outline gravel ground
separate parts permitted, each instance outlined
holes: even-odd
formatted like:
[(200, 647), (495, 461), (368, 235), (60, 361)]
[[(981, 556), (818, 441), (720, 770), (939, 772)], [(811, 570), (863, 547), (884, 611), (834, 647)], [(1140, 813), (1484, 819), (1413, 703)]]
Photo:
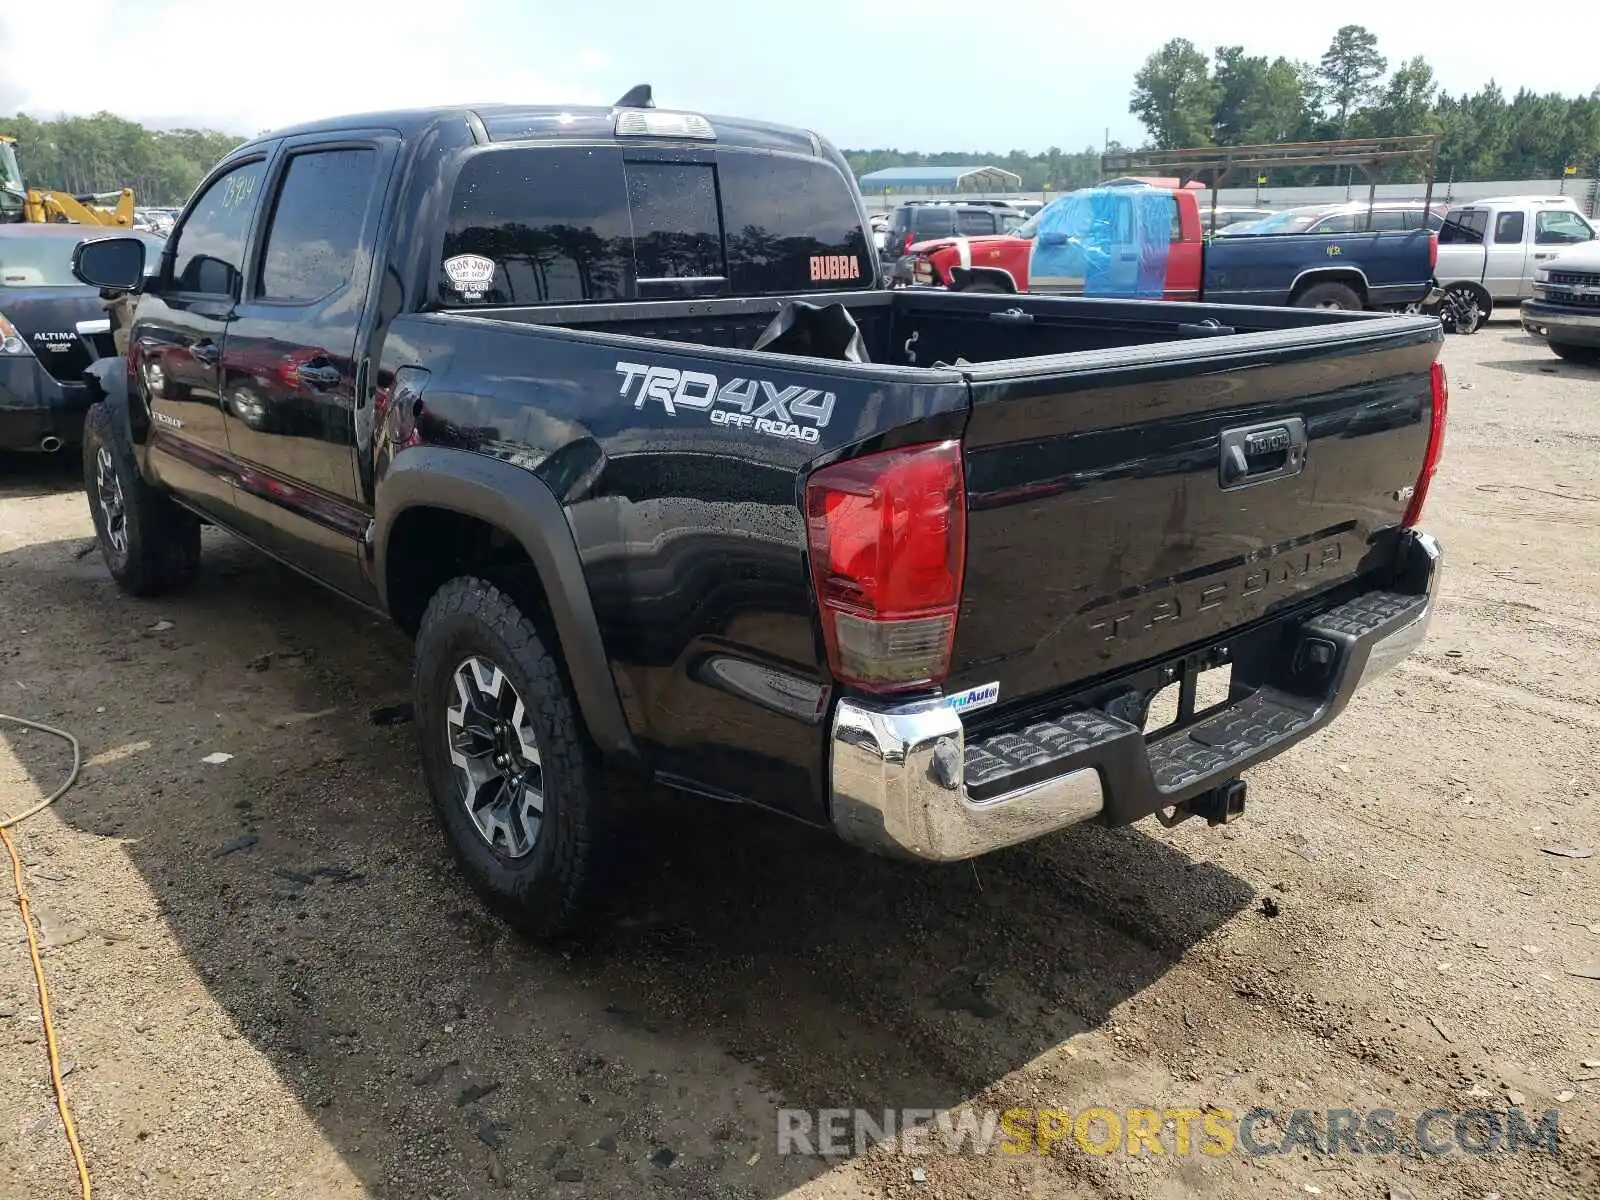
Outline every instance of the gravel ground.
[[(86, 747), (81, 784), (17, 834), (45, 943), (73, 1109), (101, 1197), (994, 1197), (1572, 1197), (1600, 1190), (1600, 978), (1600, 860), (1547, 852), (1600, 845), (1600, 372), (1564, 365), (1509, 323), (1445, 345), (1453, 391), (1448, 449), (1426, 522), (1447, 547), (1445, 600), (1426, 647), (1362, 694), (1331, 729), (1251, 774), (1251, 811), (1235, 826), (1076, 830), (972, 864), (932, 870), (872, 860), (775, 819), (663, 799), (642, 821), (626, 914), (592, 945), (556, 954), (528, 946), (485, 915), (447, 863), (421, 787), (410, 729), (369, 722), (369, 708), (406, 697), (410, 649), (395, 632), (209, 530), (202, 579), (190, 594), (154, 603), (123, 599), (105, 576), (72, 464), (4, 463), (0, 497), (0, 709), (72, 728)], [(1394, 1109), (1405, 1123), (1428, 1108), (1559, 1109), (1560, 1153), (1392, 1154), (1089, 1154), (1068, 1139), (1051, 1154), (917, 1154), (888, 1145), (848, 1158), (777, 1153), (779, 1108), (1136, 1108)], [(53, 1109), (21, 927), (6, 904), (0, 931), (0, 1196), (72, 1195), (71, 1171)], [(48, 738), (0, 729), (0, 810), (17, 811), (54, 784), (66, 759)]]

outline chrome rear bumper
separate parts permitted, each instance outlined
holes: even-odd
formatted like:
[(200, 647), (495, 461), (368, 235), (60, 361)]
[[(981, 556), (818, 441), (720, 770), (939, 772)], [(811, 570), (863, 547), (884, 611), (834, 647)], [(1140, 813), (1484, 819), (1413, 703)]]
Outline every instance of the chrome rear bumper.
[(1434, 538), (1408, 533), (1400, 590), (1371, 592), (1304, 621), (1303, 636), (1333, 647), (1334, 659), (1319, 695), (1271, 683), (1196, 725), (1147, 743), (1139, 728), (1089, 708), (1064, 712), (1050, 725), (1057, 747), (1065, 747), (1063, 773), (1001, 795), (974, 800), (966, 781), (967, 737), (961, 715), (940, 696), (884, 707), (850, 698), (839, 701), (834, 714), (830, 755), (832, 824), (843, 839), (870, 851), (929, 861), (952, 861), (978, 856), (1104, 815), (1113, 824), (1151, 814), (1235, 777), (1241, 770), (1278, 753), (1330, 722), (1360, 686), (1392, 667), (1423, 641), (1437, 604), (1442, 558)]

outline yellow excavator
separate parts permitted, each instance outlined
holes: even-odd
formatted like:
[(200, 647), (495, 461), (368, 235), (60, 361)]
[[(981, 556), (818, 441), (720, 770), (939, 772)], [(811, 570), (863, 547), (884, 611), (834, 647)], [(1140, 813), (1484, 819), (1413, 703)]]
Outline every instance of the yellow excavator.
[[(135, 213), (135, 201), (132, 189), (123, 189), (118, 193), (78, 196), (50, 189), (29, 189), (24, 185), (15, 151), (15, 138), (0, 134), (0, 222), (24, 222), (39, 223), (62, 222), (127, 228), (132, 226)], [(101, 201), (112, 201), (111, 207), (101, 207)]]

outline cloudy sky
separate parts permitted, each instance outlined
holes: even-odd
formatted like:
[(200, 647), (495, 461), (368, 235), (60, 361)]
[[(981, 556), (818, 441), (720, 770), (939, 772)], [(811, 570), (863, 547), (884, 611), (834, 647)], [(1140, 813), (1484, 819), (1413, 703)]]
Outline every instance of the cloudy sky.
[(20, 110), (39, 117), (107, 110), (157, 127), (200, 126), (246, 135), (307, 118), (409, 105), (483, 101), (609, 103), (635, 82), (651, 82), (659, 105), (762, 118), (814, 128), (843, 146), (912, 149), (1080, 149), (1104, 136), (1136, 143), (1141, 130), (1126, 108), (1133, 75), (1146, 55), (1168, 37), (1186, 36), (1208, 51), (1219, 43), (1241, 43), (1252, 53), (1317, 59), (1341, 22), (1365, 23), (1392, 64), (1422, 53), (1451, 91), (1473, 90), (1493, 76), (1509, 94), (1521, 86), (1585, 94), (1600, 83), (1594, 38), (1565, 35), (1587, 0), (1560, 7), (1555, 19), (1467, 20), (1467, 7), (1417, 3), (1272, 4), (1245, 21), (1246, 5), (1219, 5), (1202, 0), (1079, 3), (1074, 0), (619, 0), (160, 0), (0, 0), (0, 116)]

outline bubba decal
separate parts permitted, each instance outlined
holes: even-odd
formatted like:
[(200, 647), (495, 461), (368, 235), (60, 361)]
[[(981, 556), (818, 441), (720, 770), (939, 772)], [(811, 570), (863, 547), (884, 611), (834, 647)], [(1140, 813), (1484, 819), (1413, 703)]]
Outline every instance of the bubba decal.
[(480, 300), (493, 280), (496, 268), (491, 259), (479, 255), (465, 254), (446, 259), (443, 264), (443, 270), (452, 287), (466, 300)]
[(834, 281), (859, 279), (861, 275), (859, 259), (854, 255), (826, 255), (810, 257), (810, 281)]
[(828, 425), (836, 402), (835, 393), (799, 386), (782, 387), (770, 381), (738, 377), (723, 381), (711, 373), (619, 361), (614, 368), (621, 377), (620, 394), (639, 409), (652, 402), (660, 404), (668, 416), (678, 417), (681, 410), (706, 413), (710, 423), (810, 443), (820, 442), (820, 430)]

